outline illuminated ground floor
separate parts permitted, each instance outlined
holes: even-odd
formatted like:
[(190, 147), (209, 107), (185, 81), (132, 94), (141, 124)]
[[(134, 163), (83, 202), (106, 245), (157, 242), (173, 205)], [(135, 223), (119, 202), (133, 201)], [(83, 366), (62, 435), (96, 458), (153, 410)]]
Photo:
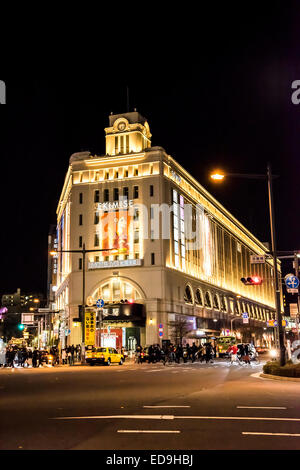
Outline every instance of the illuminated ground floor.
[[(205, 282), (168, 268), (153, 267), (147, 269), (141, 266), (114, 270), (108, 269), (88, 270), (86, 277), (86, 309), (94, 311), (96, 317), (95, 326), (95, 345), (100, 346), (100, 337), (102, 346), (110, 346), (119, 349), (123, 347), (133, 351), (139, 345), (162, 344), (166, 339), (174, 343), (178, 342), (178, 325), (183, 323), (183, 331), (180, 337), (183, 343), (198, 343), (220, 336), (235, 335), (238, 340), (269, 347), (274, 344), (274, 328), (267, 328), (267, 321), (274, 319), (274, 308), (268, 306)], [(79, 305), (81, 304), (82, 284), (82, 273), (78, 271), (70, 274), (57, 290), (55, 308), (60, 312), (56, 321), (56, 335), (66, 344), (81, 344), (83, 339)], [(105, 303), (102, 311), (98, 311), (95, 305), (98, 299), (103, 299)], [(244, 322), (242, 313), (247, 313), (248, 323)]]

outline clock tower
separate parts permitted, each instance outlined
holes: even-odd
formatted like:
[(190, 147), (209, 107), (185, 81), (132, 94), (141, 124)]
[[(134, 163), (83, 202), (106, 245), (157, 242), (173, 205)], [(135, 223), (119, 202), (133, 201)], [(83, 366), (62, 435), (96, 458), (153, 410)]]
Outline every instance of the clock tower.
[(109, 127), (105, 128), (106, 140), (106, 155), (123, 155), (142, 152), (145, 149), (151, 147), (151, 135), (149, 126), (147, 121), (141, 114), (136, 111), (122, 114), (116, 114), (118, 115), (111, 114), (109, 117)]

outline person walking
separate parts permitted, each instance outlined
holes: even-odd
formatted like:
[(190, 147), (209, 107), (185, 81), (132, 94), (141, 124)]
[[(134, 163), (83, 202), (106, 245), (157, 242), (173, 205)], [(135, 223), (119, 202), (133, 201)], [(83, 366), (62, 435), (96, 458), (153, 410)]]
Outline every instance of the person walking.
[(177, 346), (176, 349), (175, 353), (176, 361), (179, 365), (181, 357), (183, 358), (183, 349), (181, 344)]
[(31, 349), (28, 350), (27, 365), (28, 367), (32, 367), (33, 364), (32, 359), (33, 353)]
[(38, 363), (38, 352), (36, 347), (35, 347), (33, 352), (32, 355), (32, 364), (33, 368), (36, 368)]
[(244, 344), (244, 354), (243, 359), (245, 362), (245, 363), (250, 365), (250, 358), (249, 353), (250, 355), (250, 349), (248, 344)]
[(65, 365), (66, 365), (67, 361), (67, 355), (65, 347), (63, 350), (62, 348), (61, 358), (62, 356), (62, 364)]
[(212, 347), (211, 343), (206, 343), (205, 355), (205, 359), (206, 363), (210, 362), (214, 362), (212, 360)]
[(228, 348), (227, 352), (230, 356), (230, 363), (233, 364), (233, 362), (237, 362), (238, 358), (237, 356), (238, 350), (238, 348), (236, 344), (232, 345)]
[(72, 356), (71, 349), (70, 347), (67, 349), (68, 353), (67, 351), (68, 362), (71, 367), (72, 363)]
[(195, 343), (194, 341), (191, 348), (191, 355), (192, 363), (195, 362), (196, 356), (198, 349), (198, 348)]

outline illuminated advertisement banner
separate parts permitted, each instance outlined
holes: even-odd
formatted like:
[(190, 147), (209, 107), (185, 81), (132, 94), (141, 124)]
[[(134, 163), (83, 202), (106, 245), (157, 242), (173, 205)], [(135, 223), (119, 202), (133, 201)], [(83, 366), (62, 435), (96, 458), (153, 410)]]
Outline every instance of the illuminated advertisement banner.
[(133, 232), (132, 228), (133, 220), (133, 216), (128, 213), (128, 211), (120, 210), (118, 211), (102, 213), (100, 220), (100, 224), (101, 230), (99, 235), (100, 237), (100, 248), (102, 249), (109, 248), (118, 249), (120, 253), (128, 253), (133, 250), (129, 248), (132, 246), (133, 248)]
[(85, 314), (85, 345), (89, 346), (93, 346), (95, 345), (95, 341), (96, 321), (96, 315), (94, 311), (86, 311)]

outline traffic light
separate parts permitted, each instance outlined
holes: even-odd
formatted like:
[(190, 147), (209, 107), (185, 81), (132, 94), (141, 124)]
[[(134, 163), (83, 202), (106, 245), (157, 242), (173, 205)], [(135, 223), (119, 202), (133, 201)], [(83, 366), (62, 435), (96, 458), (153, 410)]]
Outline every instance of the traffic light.
[(262, 284), (262, 278), (261, 278), (258, 276), (250, 276), (252, 277), (242, 278), (241, 277), (241, 281), (246, 285), (258, 285)]
[(18, 323), (18, 329), (20, 330), (24, 330), (25, 326), (25, 325), (20, 323), (19, 325)]

